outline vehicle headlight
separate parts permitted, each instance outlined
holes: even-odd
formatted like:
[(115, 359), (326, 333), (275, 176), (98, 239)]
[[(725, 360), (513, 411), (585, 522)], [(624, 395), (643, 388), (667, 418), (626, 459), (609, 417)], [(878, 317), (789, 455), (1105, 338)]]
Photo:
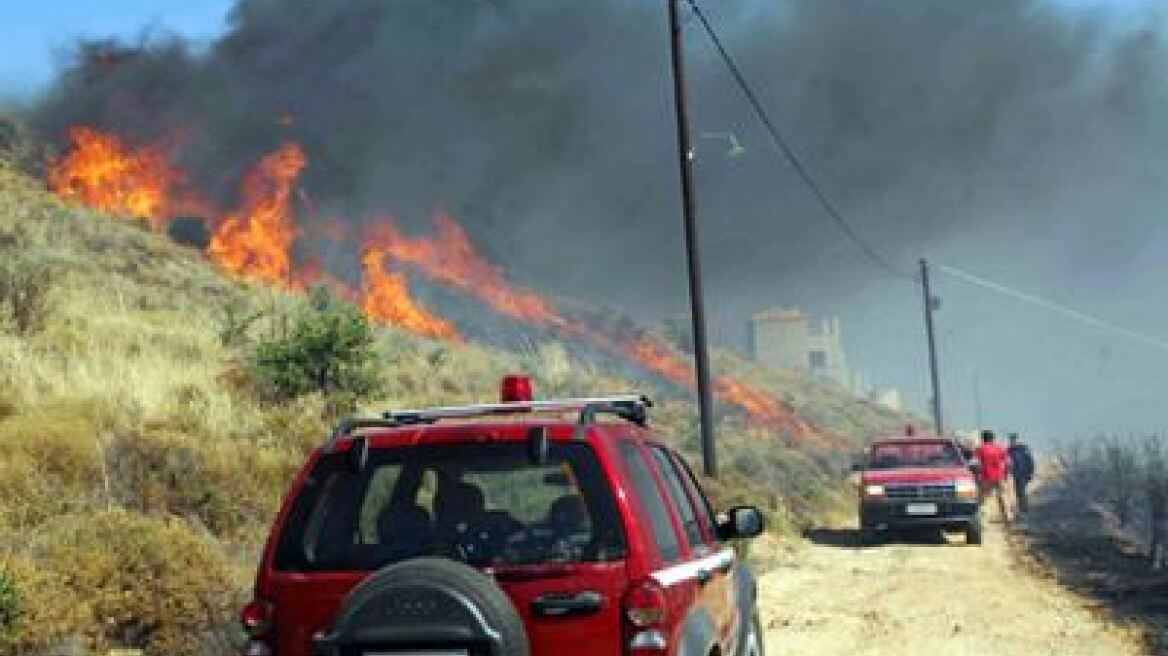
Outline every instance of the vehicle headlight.
[(973, 499), (977, 497), (978, 491), (976, 483), (970, 480), (960, 480), (955, 482), (955, 490), (958, 498), (967, 499)]
[(885, 492), (884, 486), (879, 484), (869, 484), (864, 486), (864, 495), (869, 497), (884, 496)]

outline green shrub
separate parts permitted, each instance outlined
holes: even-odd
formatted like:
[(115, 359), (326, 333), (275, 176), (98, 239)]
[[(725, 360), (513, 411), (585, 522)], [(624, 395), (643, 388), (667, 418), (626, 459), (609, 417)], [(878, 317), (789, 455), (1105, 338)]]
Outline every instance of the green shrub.
[(17, 631), (23, 612), (23, 600), (15, 581), (7, 572), (0, 572), (0, 640), (10, 637)]
[(375, 367), (374, 336), (369, 322), (355, 307), (335, 301), (326, 291), (315, 291), (307, 307), (301, 311), (285, 335), (261, 342), (250, 356), (248, 364), (251, 377), (264, 398), (278, 402), (288, 401), (307, 394), (319, 393), (337, 405), (351, 406), (379, 390), (381, 382)]

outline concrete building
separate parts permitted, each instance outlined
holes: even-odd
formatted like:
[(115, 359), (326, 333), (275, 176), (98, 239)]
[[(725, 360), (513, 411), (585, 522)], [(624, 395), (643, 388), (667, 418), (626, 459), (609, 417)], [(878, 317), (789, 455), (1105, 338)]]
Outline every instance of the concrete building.
[(848, 389), (852, 389), (854, 383), (844, 354), (841, 325), (837, 317), (814, 322), (801, 311), (793, 309), (774, 309), (758, 313), (751, 318), (750, 327), (751, 352), (755, 360), (763, 364), (782, 368), (808, 371), (814, 376), (831, 380)]
[(899, 389), (892, 387), (878, 387), (871, 390), (868, 397), (871, 401), (891, 410), (898, 412), (903, 411), (903, 401)]

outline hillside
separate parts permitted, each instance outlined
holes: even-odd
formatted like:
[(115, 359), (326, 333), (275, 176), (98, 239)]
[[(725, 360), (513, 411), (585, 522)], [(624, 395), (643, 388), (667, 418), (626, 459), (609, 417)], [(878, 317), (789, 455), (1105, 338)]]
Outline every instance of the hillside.
[[(254, 563), (282, 491), (307, 450), (323, 438), (334, 416), (329, 401), (307, 394), (290, 403), (266, 403), (249, 383), (244, 361), (257, 345), (281, 332), (306, 309), (300, 294), (227, 277), (200, 252), (174, 243), (141, 223), (106, 216), (60, 202), (7, 158), (0, 159), (0, 519), (0, 653), (101, 653), (119, 646), (144, 648), (147, 654), (222, 653), (235, 637), (234, 613), (250, 584)], [(785, 431), (764, 427), (734, 407), (721, 407), (722, 479), (708, 483), (720, 501), (748, 500), (765, 507), (777, 532), (792, 531), (841, 504), (839, 480), (845, 445), (873, 431), (900, 425), (902, 418), (787, 372), (767, 371), (724, 352), (715, 358), (719, 372), (767, 391), (835, 442), (800, 441)], [(492, 400), (503, 372), (528, 371), (543, 397), (647, 390), (661, 399), (653, 420), (689, 453), (697, 451), (696, 417), (686, 391), (646, 372), (641, 381), (622, 378), (590, 363), (572, 343), (546, 339), (520, 354), (459, 342), (434, 341), (380, 323), (374, 344), (384, 383), (376, 396), (361, 401), (367, 410)], [(35, 300), (43, 287), (47, 304), (38, 312)]]

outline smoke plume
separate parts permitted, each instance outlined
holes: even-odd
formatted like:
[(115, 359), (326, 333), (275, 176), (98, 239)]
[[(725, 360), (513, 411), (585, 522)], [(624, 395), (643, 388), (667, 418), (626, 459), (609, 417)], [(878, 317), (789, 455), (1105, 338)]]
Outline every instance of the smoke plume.
[[(240, 0), (231, 13), (229, 31), (205, 50), (172, 36), (155, 34), (138, 43), (86, 42), (35, 113), (41, 130), (62, 138), (69, 125), (88, 124), (171, 145), (182, 166), (229, 206), (243, 169), (284, 140), (302, 142), (311, 162), (302, 179), (319, 216), (357, 221), (389, 214), (408, 229), (424, 230), (435, 213), (457, 215), (481, 250), (522, 284), (608, 304), (646, 320), (686, 308), (664, 2), (536, 0)], [(1054, 294), (1096, 289), (1084, 299), (1122, 319), (1168, 321), (1164, 313), (1134, 314), (1103, 292), (1158, 273), (1164, 199), (1168, 63), (1161, 16), (1076, 9), (1046, 0), (978, 2), (892, 2), (841, 0), (738, 0), (704, 5), (774, 117), (860, 234), (899, 267), (911, 270), (919, 253), (929, 253)], [(773, 305), (796, 305), (844, 316), (859, 362), (880, 377), (912, 387), (919, 381), (915, 290), (875, 269), (830, 223), (772, 148), (695, 20), (686, 21), (698, 191), (708, 288), (720, 341), (739, 344), (747, 313)], [(986, 305), (949, 316), (960, 324), (985, 316)], [(747, 148), (741, 156), (730, 155), (725, 132), (732, 132)], [(1048, 319), (1020, 317), (1025, 329), (1044, 330)], [(1013, 349), (983, 335), (977, 349)], [(360, 255), (332, 254), (356, 272)]]

